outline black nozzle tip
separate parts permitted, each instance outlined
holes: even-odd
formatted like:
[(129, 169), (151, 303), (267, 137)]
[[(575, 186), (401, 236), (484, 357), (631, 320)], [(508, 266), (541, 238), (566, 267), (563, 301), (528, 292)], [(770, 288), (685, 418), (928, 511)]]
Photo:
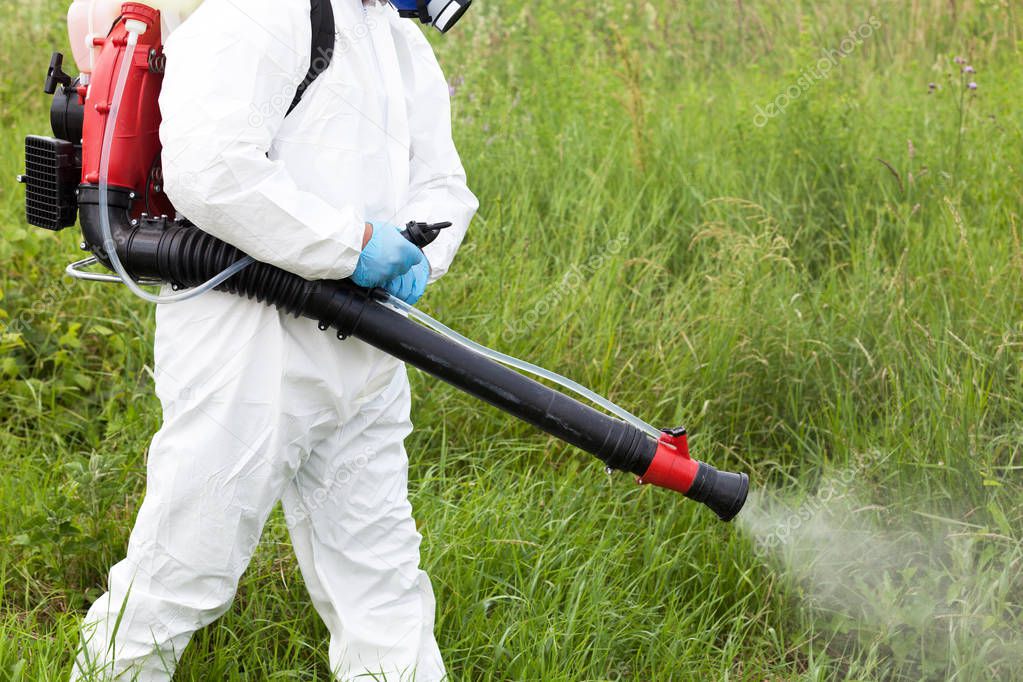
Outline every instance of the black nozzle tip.
[(722, 521), (730, 521), (740, 512), (747, 498), (749, 487), (749, 477), (744, 473), (723, 472), (701, 461), (698, 471), (689, 490), (685, 495), (689, 498), (702, 503), (711, 508)]

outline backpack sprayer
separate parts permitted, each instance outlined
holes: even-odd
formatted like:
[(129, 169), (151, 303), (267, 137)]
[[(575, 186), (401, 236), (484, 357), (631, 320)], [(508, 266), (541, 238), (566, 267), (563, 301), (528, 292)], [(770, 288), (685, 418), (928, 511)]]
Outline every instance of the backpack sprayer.
[[(196, 296), (213, 288), (272, 305), (287, 313), (316, 320), (322, 330), (334, 329), (339, 338), (356, 338), (601, 459), (610, 470), (628, 471), (638, 476), (638, 482), (675, 490), (710, 507), (723, 521), (731, 520), (744, 505), (749, 485), (747, 475), (720, 471), (690, 457), (685, 429), (658, 430), (608, 400), (557, 374), (476, 344), (383, 291), (362, 289), (350, 281), (310, 281), (253, 259), (177, 215), (162, 188), (158, 99), (164, 68), (159, 10), (133, 1), (122, 5), (109, 33), (89, 36), (89, 71), (74, 79), (62, 71), (63, 55), (53, 54), (43, 90), (53, 96), (50, 119), (54, 137), (26, 137), (26, 172), (18, 178), (26, 187), (26, 218), (30, 224), (55, 231), (74, 225), (78, 216), (83, 237), (82, 248), (94, 255), (68, 266), (67, 272), (78, 279), (122, 282), (148, 300), (164, 302)], [(433, 241), (445, 224), (412, 223), (405, 228), (405, 237), (421, 248)], [(609, 416), (514, 370), (540, 376), (585, 397), (616, 416)], [(318, 32), (333, 39), (330, 3), (313, 1), (314, 42), (319, 22), (331, 30)], [(138, 285), (168, 283), (179, 293), (156, 298)], [(89, 272), (85, 268), (98, 262), (117, 274)], [(326, 67), (321, 63), (302, 84), (306, 86)]]

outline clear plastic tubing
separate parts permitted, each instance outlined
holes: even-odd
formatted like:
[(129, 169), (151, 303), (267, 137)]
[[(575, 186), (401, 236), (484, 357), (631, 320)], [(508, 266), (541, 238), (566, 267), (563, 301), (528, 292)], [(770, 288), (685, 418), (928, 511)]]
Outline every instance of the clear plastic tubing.
[(155, 295), (145, 291), (136, 283), (119, 259), (112, 233), (108, 212), (108, 177), (110, 156), (118, 114), (138, 37), (146, 28), (143, 23), (128, 19), (125, 26), (128, 32), (127, 43), (121, 63), (112, 101), (104, 132), (100, 158), (99, 185), (99, 204), (100, 222), (104, 251), (111, 265), (123, 282), (136, 296), (152, 303), (172, 303), (187, 300), (200, 295), (219, 285), (253, 262), (252, 258), (248, 256), (234, 263), (229, 267), (203, 284), (183, 292), (164, 296)]
[(660, 439), (662, 432), (604, 397), (572, 380), (541, 367), (499, 352), (477, 343), (454, 331), (442, 323), (399, 299), (389, 295), (387, 302), (395, 308), (409, 315), (410, 318), (434, 330), (453, 341), (481, 355), (514, 369), (546, 379), (581, 396), (656, 439)]

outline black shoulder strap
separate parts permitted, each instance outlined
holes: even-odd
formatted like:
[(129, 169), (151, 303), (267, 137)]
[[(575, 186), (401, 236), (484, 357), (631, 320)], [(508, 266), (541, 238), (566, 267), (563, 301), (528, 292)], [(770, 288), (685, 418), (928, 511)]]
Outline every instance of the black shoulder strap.
[(298, 87), (293, 100), (286, 114), (290, 114), (299, 103), (307, 89), (319, 75), (326, 71), (331, 62), (335, 47), (335, 25), (331, 0), (311, 0), (311, 9), (310, 16), (312, 32), (311, 39), (311, 56), (309, 69), (305, 77)]

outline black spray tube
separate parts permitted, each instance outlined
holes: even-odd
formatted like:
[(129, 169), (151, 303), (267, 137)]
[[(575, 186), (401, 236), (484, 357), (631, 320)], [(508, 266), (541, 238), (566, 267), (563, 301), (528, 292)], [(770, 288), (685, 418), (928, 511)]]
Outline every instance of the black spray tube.
[[(384, 292), (363, 289), (348, 281), (309, 281), (265, 263), (254, 262), (216, 288), (274, 306), (287, 313), (316, 320), (322, 330), (334, 329), (339, 338), (354, 337), (599, 458), (608, 467), (646, 477), (649, 483), (675, 489), (711, 507), (724, 520), (732, 519), (744, 502), (749, 480), (744, 475), (722, 473), (688, 457), (670, 433), (657, 440), (630, 424), (607, 415), (477, 353), (413, 321), (383, 303)], [(157, 218), (130, 219), (128, 210), (132, 199), (129, 190), (110, 189), (108, 200), (112, 214), (110, 220), (119, 256), (133, 277), (157, 279), (187, 288), (198, 286), (245, 256), (240, 251), (186, 222)], [(103, 261), (95, 188), (82, 186), (79, 198), (82, 229), (88, 247)], [(406, 237), (424, 247), (446, 226), (415, 223), (406, 226)]]

